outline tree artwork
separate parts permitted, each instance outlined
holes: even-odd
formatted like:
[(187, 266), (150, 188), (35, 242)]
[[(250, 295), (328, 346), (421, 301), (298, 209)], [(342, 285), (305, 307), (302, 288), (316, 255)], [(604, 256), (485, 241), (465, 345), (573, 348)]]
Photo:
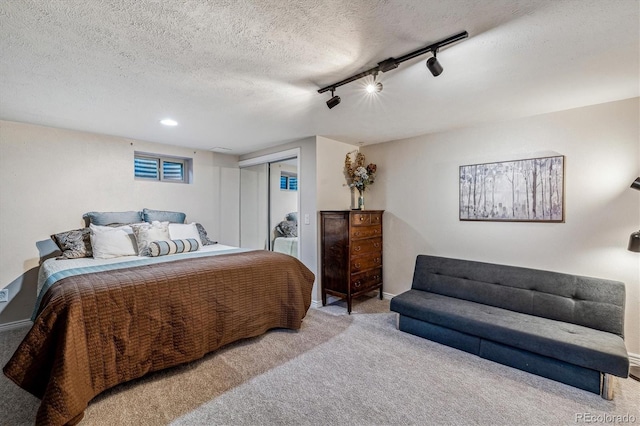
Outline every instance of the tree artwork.
[(550, 157), (482, 164), (459, 166), (459, 220), (500, 221), (555, 222), (564, 222), (564, 156)]

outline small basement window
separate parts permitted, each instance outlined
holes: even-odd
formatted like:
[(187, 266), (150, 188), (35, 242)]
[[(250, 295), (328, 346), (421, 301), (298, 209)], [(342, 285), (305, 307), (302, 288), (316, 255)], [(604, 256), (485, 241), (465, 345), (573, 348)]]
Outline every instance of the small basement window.
[(297, 174), (289, 172), (281, 172), (280, 181), (280, 190), (286, 190), (297, 191), (298, 187)]
[(168, 182), (187, 183), (191, 183), (192, 167), (192, 159), (188, 158), (163, 156), (154, 154), (134, 152), (134, 175), (136, 179)]

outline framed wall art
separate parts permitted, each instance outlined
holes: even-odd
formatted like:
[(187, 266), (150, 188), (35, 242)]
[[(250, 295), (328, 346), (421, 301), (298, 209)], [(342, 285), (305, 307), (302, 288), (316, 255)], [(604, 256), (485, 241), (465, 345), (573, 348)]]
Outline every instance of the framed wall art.
[(520, 160), (459, 166), (459, 219), (463, 221), (510, 221), (533, 222), (564, 222), (564, 155)]

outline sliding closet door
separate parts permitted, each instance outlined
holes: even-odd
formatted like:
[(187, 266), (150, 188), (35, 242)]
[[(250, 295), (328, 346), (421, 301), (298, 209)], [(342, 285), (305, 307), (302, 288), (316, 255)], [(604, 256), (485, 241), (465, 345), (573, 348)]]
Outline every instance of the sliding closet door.
[(268, 169), (268, 164), (264, 163), (240, 169), (240, 246), (244, 248), (257, 249), (269, 249), (269, 245), (268, 194), (269, 190)]
[(271, 239), (271, 250), (281, 252), (298, 258), (298, 207), (299, 203), (298, 196), (298, 163), (297, 158), (293, 158), (270, 163), (269, 186), (269, 227)]

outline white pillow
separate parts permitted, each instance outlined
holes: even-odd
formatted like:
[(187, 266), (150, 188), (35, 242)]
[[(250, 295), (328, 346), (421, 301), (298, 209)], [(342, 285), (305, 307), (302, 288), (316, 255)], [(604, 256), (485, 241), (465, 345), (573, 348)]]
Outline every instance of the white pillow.
[(99, 259), (105, 259), (126, 256), (136, 255), (135, 239), (133, 235), (133, 231), (130, 226), (114, 227), (101, 226), (90, 224), (90, 228), (91, 232), (90, 237), (93, 253), (93, 257)]
[(169, 235), (169, 227), (168, 229), (169, 222), (164, 222), (154, 221), (150, 223), (131, 224), (137, 244), (138, 254), (141, 256), (149, 256), (150, 254), (149, 246), (152, 241), (167, 241), (171, 239)]
[(199, 245), (199, 249), (203, 245), (197, 228), (196, 223), (185, 224), (169, 223), (169, 231), (170, 239), (172, 240), (195, 239)]

